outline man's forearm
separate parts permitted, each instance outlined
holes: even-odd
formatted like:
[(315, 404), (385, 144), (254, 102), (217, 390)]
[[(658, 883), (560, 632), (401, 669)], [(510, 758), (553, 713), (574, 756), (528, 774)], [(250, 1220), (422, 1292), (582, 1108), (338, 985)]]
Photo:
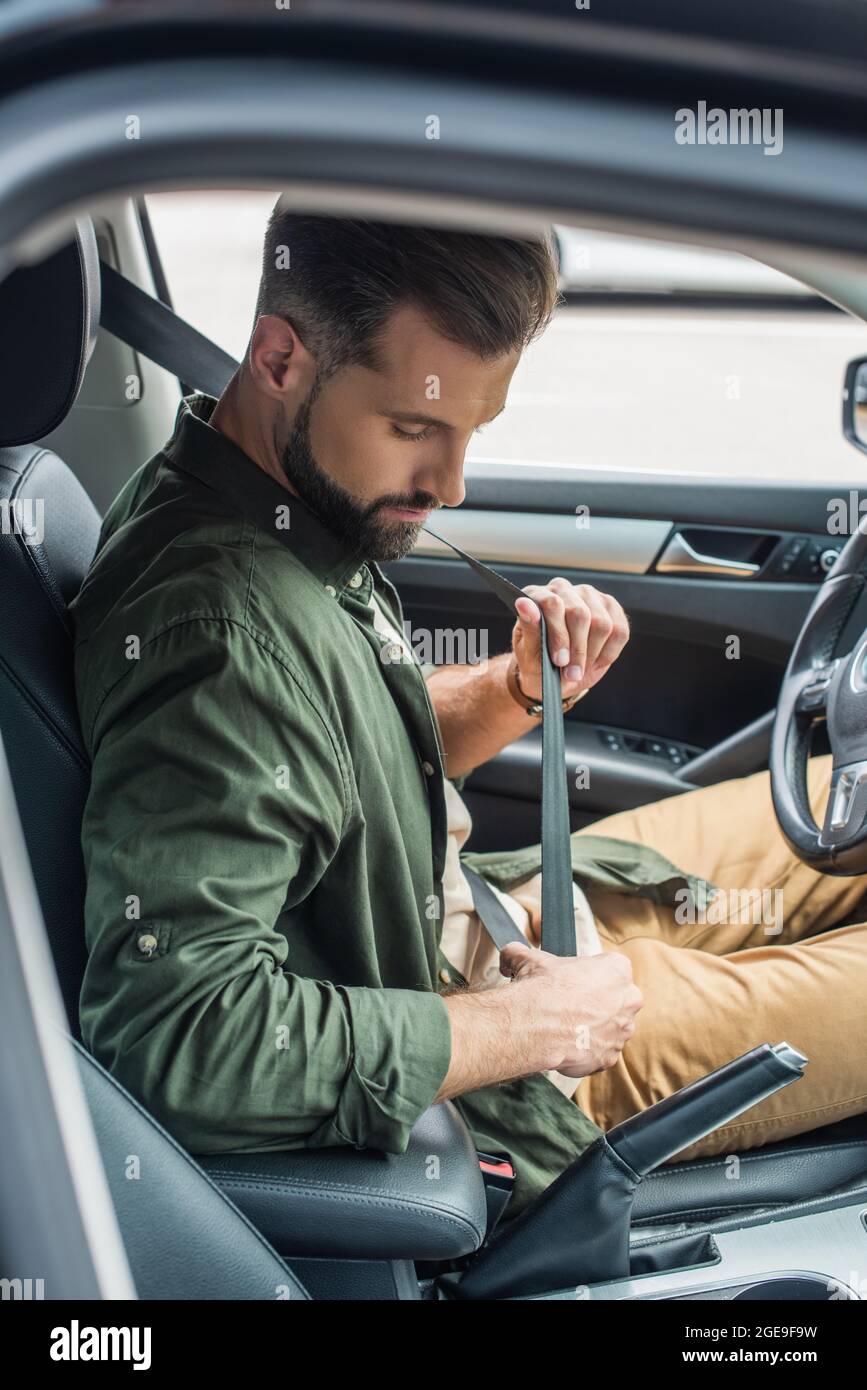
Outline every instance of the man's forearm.
[(528, 714), (511, 696), (506, 686), (506, 673), (512, 654), (507, 652), (478, 665), (460, 665), (444, 667), (432, 673), (427, 681), (428, 691), (438, 719), (446, 757), (446, 775), (450, 778), (461, 776), (488, 760), (510, 743), (541, 722), (539, 718)]
[(444, 999), (449, 1015), (452, 1033), (451, 1063), (435, 1098), (435, 1103), (484, 1087), (536, 1074), (553, 1066), (551, 1058), (551, 1029), (548, 1020), (537, 1022), (522, 1005), (524, 1001), (512, 987), (495, 989), (481, 987), (452, 993)]

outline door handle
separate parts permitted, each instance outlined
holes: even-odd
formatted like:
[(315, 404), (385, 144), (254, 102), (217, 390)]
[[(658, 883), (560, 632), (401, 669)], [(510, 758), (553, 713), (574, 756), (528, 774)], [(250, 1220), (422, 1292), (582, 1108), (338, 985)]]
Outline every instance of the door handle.
[(676, 533), (669, 541), (654, 568), (657, 573), (682, 574), (722, 574), (732, 577), (750, 577), (760, 569), (760, 565), (756, 563), (711, 556), (698, 552), (680, 533)]

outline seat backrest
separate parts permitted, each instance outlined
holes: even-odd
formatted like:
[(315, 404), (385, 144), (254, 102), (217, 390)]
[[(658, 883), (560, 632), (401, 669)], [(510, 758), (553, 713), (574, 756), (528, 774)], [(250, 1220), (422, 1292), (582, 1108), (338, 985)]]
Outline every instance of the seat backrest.
[(74, 1044), (78, 1066), (138, 1298), (146, 1300), (307, 1300), (310, 1296), (273, 1248), (172, 1137), (156, 1123), (129, 1093), (78, 1043)]
[(71, 627), (66, 608), (79, 588), (96, 549), (100, 526), (99, 513), (72, 473), (56, 454), (35, 442), (57, 426), (74, 403), (96, 335), (99, 313), (99, 269), (96, 242), (91, 223), (81, 219), (75, 240), (38, 265), (17, 269), (0, 284), (0, 499), (0, 721), (24, 832), (72, 1034), (79, 1038), (78, 1000), (86, 959), (83, 917), (85, 882), (80, 836), (89, 772), (78, 724), (73, 678)]

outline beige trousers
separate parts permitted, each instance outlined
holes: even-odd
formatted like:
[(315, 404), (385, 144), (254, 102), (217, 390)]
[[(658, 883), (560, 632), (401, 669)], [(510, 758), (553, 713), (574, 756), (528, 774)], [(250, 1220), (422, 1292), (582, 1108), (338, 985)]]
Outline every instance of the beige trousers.
[[(847, 878), (822, 875), (807, 867), (788, 849), (777, 826), (766, 771), (610, 816), (576, 833), (608, 835), (653, 846), (685, 871), (705, 876), (724, 891), (701, 921), (688, 904), (669, 909), (630, 895), (594, 891), (590, 898), (603, 947), (626, 953), (645, 1000), (635, 1031), (615, 1066), (582, 1079), (573, 1098), (604, 1131), (758, 1044), (787, 1041), (810, 1058), (804, 1076), (678, 1154), (677, 1160), (744, 1150), (796, 1135), (867, 1110), (867, 875)], [(831, 774), (830, 755), (809, 760), (808, 782), (813, 813), (822, 824)]]

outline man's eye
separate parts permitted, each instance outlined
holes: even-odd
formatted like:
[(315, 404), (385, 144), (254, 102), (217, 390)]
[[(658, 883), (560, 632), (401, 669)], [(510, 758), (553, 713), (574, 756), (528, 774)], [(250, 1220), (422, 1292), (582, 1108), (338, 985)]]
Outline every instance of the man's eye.
[(421, 441), (427, 438), (432, 431), (433, 426), (426, 426), (421, 432), (413, 433), (402, 430), (393, 422), (391, 427), (395, 437), (405, 440)]

